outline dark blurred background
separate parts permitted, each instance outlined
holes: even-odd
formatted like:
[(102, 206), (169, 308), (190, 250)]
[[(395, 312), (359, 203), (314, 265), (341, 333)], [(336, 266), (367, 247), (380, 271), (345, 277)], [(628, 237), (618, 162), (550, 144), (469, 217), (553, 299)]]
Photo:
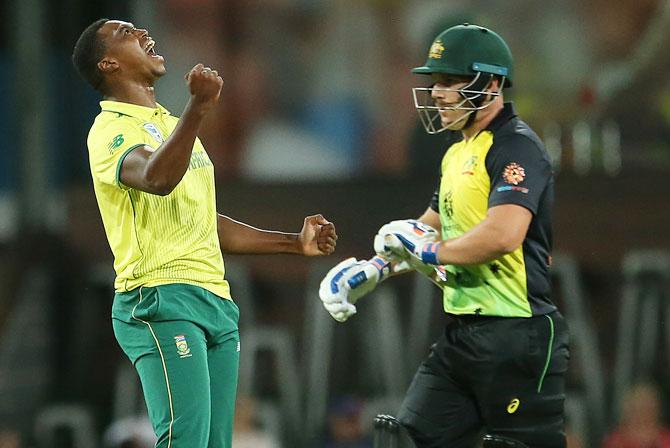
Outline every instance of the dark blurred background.
[(670, 325), (670, 188), (670, 0), (460, 1), (410, 0), (3, 0), (0, 9), (0, 268), (0, 448), (37, 447), (153, 447), (135, 374), (114, 341), (110, 321), (113, 276), (112, 259), (97, 208), (88, 167), (86, 135), (98, 108), (99, 95), (78, 78), (69, 60), (74, 43), (85, 26), (100, 17), (125, 19), (150, 30), (169, 72), (157, 85), (158, 101), (178, 116), (189, 97), (182, 76), (199, 61), (218, 69), (226, 82), (219, 107), (209, 115), (200, 135), (216, 168), (219, 211), (259, 227), (298, 232), (305, 215), (319, 212), (335, 222), (340, 237), (336, 254), (322, 261), (288, 256), (225, 257), (234, 296), (241, 308), (242, 359), (235, 447), (370, 447), (373, 415), (380, 412), (394, 413), (415, 369), (444, 322), (437, 290), (413, 274), (393, 279), (359, 304), (359, 314), (343, 325), (331, 320), (318, 301), (318, 282), (328, 268), (347, 256), (370, 257), (375, 231), (389, 220), (416, 217), (425, 210), (436, 183), (447, 136), (425, 136), (413, 107), (411, 87), (426, 83), (408, 71), (423, 62), (433, 36), (449, 26), (467, 21), (493, 28), (508, 41), (516, 61), (516, 85), (505, 94), (515, 102), (518, 112), (543, 138), (555, 165), (557, 195), (554, 222), (556, 298), (572, 329), (572, 358), (567, 409), (571, 447), (615, 447), (623, 439), (655, 440), (659, 447), (670, 447), (670, 435), (663, 430), (668, 420)]

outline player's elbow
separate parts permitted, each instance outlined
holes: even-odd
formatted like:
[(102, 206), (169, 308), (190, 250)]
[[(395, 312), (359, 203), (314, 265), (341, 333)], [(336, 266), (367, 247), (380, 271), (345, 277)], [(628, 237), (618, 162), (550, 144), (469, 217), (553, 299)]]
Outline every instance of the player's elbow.
[(167, 196), (173, 191), (176, 186), (171, 183), (159, 180), (151, 180), (147, 179), (145, 183), (145, 191), (151, 194), (162, 196)]
[(520, 237), (513, 232), (501, 232), (496, 239), (496, 251), (502, 255), (506, 255), (511, 253), (515, 251), (522, 245), (523, 241), (523, 236)]
[(166, 196), (170, 194), (174, 189), (174, 188), (167, 187), (163, 187), (155, 190), (155, 191), (153, 194), (160, 196)]
[(143, 177), (145, 189), (149, 193), (161, 196), (166, 196), (170, 194), (176, 187), (178, 183), (173, 181), (165, 176), (158, 175), (154, 175), (150, 170), (146, 170)]
[(506, 241), (502, 243), (501, 242), (500, 251), (504, 256), (511, 253), (517, 250), (521, 245), (521, 244), (516, 242), (516, 241), (512, 242)]

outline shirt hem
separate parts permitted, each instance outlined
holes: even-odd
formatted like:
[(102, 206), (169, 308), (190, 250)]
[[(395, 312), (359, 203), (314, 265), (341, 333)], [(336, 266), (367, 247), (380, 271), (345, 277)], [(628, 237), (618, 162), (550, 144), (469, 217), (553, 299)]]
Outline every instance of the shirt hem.
[(136, 285), (129, 289), (115, 288), (115, 293), (120, 293), (129, 292), (140, 287), (152, 287), (173, 284), (185, 284), (202, 288), (212, 293), (225, 300), (233, 300), (228, 287), (218, 287), (211, 284), (181, 279), (167, 279), (165, 280), (152, 280)]

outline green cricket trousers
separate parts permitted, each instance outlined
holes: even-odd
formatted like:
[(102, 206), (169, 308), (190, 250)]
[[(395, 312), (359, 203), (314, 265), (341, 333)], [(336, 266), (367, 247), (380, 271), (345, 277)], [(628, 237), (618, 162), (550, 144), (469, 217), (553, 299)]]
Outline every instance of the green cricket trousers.
[(170, 284), (154, 287), (140, 287), (133, 291), (116, 294), (112, 310), (113, 329), (118, 343), (135, 367), (140, 377), (149, 416), (158, 439), (157, 448), (230, 448), (232, 444), (232, 430), (240, 351), (238, 327), (239, 311), (234, 301), (224, 299), (200, 287), (184, 284)]

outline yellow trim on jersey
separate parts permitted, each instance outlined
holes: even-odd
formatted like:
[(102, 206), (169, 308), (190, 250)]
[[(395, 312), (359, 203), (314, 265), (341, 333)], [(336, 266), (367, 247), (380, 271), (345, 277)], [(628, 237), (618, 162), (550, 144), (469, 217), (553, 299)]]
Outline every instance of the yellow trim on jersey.
[(101, 112), (96, 118), (88, 137), (89, 159), (95, 192), (107, 237), (115, 259), (114, 264), (116, 275), (115, 288), (117, 292), (129, 291), (142, 286), (156, 286), (175, 283), (183, 283), (201, 287), (221, 297), (230, 299), (229, 283), (224, 279), (225, 269), (218, 238), (214, 175), (213, 166), (199, 138), (195, 142), (188, 170), (178, 185), (168, 196), (158, 196), (127, 187), (119, 179), (124, 158), (140, 145), (151, 151), (158, 149), (174, 130), (179, 120), (159, 104), (155, 109), (136, 105), (111, 101), (101, 101)]
[[(455, 283), (455, 287), (445, 286), (443, 296), (444, 312), (455, 314), (478, 314), (490, 316), (521, 317), (532, 317), (532, 311), (528, 300), (526, 270), (522, 246), (513, 252), (486, 264), (455, 267), (451, 266), (446, 267)], [(451, 146), (444, 156), (442, 163), (442, 172), (439, 191), (439, 211), (443, 239), (451, 239), (462, 235), (486, 218), (491, 184), (485, 161), (489, 150), (493, 143), (493, 133), (487, 129), (468, 141), (464, 140)]]

